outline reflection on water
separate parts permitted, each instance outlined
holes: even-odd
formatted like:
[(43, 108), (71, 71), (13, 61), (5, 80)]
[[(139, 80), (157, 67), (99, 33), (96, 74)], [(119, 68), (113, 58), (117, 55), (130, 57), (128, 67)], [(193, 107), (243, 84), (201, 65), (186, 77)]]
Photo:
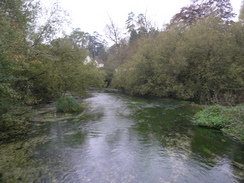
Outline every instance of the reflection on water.
[(145, 99), (125, 96), (118, 93), (102, 93), (96, 92), (93, 97), (86, 100), (90, 105), (86, 111), (86, 115), (93, 116), (84, 122), (71, 121), (42, 125), (39, 127), (42, 131), (38, 137), (30, 137), (28, 141), (2, 145), (0, 151), (2, 155), (0, 159), (0, 182), (65, 182), (69, 183), (76, 182), (136, 182), (163, 182), (167, 183), (178, 182), (182, 183), (187, 182), (242, 182), (244, 178), (244, 150), (243, 145), (233, 141), (227, 137), (223, 136), (219, 131), (202, 128), (200, 128), (192, 124), (192, 119), (193, 111), (189, 103), (165, 99), (163, 100)]

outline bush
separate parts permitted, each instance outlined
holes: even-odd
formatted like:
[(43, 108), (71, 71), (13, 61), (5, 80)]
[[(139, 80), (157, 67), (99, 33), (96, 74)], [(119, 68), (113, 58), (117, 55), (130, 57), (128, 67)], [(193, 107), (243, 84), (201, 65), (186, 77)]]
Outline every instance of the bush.
[(230, 123), (229, 119), (226, 115), (227, 110), (226, 108), (219, 105), (214, 105), (195, 114), (196, 123), (199, 125), (203, 126), (207, 126), (208, 127), (220, 129), (224, 127)]
[(56, 107), (56, 111), (60, 113), (73, 113), (80, 112), (82, 109), (81, 105), (77, 102), (75, 98), (71, 97), (63, 96), (61, 96), (57, 102)]
[(17, 106), (11, 110), (0, 116), (0, 142), (3, 142), (14, 141), (22, 139), (26, 137), (30, 130), (30, 125), (29, 120), (33, 115), (33, 111), (31, 111), (31, 108), (22, 106)]
[(196, 124), (203, 126), (220, 129), (225, 133), (234, 137), (242, 142), (244, 142), (244, 104), (233, 107), (224, 107), (219, 105), (215, 105), (201, 111), (195, 114)]
[(230, 108), (229, 113), (227, 113), (227, 114), (231, 120), (232, 121), (231, 124), (222, 129), (222, 131), (232, 136), (233, 136), (243, 142), (244, 142), (244, 104), (240, 105), (239, 105), (233, 108)]

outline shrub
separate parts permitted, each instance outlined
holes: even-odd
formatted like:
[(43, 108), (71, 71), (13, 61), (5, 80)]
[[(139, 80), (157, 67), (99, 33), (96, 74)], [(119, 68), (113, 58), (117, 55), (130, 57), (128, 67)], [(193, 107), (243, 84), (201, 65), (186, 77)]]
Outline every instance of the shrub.
[(56, 111), (60, 113), (73, 113), (80, 112), (82, 108), (81, 108), (80, 104), (76, 101), (76, 99), (72, 97), (62, 96), (61, 96), (57, 102), (56, 107)]
[(239, 141), (244, 142), (244, 104), (233, 107), (224, 107), (219, 105), (215, 105), (201, 111), (195, 114), (196, 124), (203, 126), (220, 129), (225, 133), (234, 137), (239, 140)]
[(227, 113), (228, 109), (219, 105), (214, 105), (195, 114), (196, 123), (199, 125), (204, 126), (208, 126), (208, 127), (220, 129), (224, 127), (230, 123), (230, 121), (228, 117), (226, 115), (226, 111)]
[(16, 141), (22, 139), (26, 137), (30, 130), (30, 125), (29, 120), (33, 115), (33, 111), (31, 111), (31, 108), (22, 106), (16, 106), (16, 107), (11, 110), (13, 111), (9, 111), (4, 114), (3, 113), (0, 117), (0, 144), (1, 142), (5, 142)]
[(230, 109), (228, 114), (227, 112), (227, 114), (232, 121), (231, 124), (222, 129), (222, 131), (232, 136), (233, 136), (242, 142), (244, 142), (244, 104), (242, 104)]

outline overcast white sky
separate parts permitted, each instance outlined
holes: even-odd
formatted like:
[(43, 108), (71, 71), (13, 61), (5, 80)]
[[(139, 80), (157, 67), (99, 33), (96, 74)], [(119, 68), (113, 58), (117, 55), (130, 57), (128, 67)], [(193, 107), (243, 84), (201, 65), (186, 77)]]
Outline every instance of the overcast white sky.
[[(53, 3), (58, 1), (60, 6), (65, 10), (67, 10), (72, 20), (72, 28), (79, 28), (83, 31), (91, 34), (96, 31), (100, 34), (104, 35), (104, 29), (107, 23), (109, 24), (109, 16), (119, 28), (125, 28), (125, 22), (128, 17), (128, 13), (132, 11), (137, 15), (141, 13), (146, 14), (149, 19), (160, 29), (161, 29), (164, 23), (168, 23), (174, 14), (178, 13), (182, 7), (189, 5), (191, 1), (189, 0), (119, 0), (121, 1), (115, 0), (41, 0), (46, 7), (51, 7)], [(239, 13), (240, 8), (242, 0), (230, 0), (232, 4), (235, 13)]]

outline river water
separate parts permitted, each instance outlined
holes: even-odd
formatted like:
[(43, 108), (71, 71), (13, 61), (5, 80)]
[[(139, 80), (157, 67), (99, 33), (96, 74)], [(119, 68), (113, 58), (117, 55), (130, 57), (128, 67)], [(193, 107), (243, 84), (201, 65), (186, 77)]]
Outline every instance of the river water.
[(194, 111), (192, 105), (188, 102), (165, 99), (146, 99), (128, 96), (115, 92), (104, 92), (92, 91), (93, 97), (86, 99), (89, 104), (85, 112), (86, 118), (52, 123), (37, 124), (32, 128), (39, 135), (32, 135), (24, 141), (0, 145), (0, 182), (14, 182), (67, 183), (91, 182), (98, 183), (202, 183), (236, 183), (244, 181), (244, 146), (215, 130), (197, 127), (193, 122)]

